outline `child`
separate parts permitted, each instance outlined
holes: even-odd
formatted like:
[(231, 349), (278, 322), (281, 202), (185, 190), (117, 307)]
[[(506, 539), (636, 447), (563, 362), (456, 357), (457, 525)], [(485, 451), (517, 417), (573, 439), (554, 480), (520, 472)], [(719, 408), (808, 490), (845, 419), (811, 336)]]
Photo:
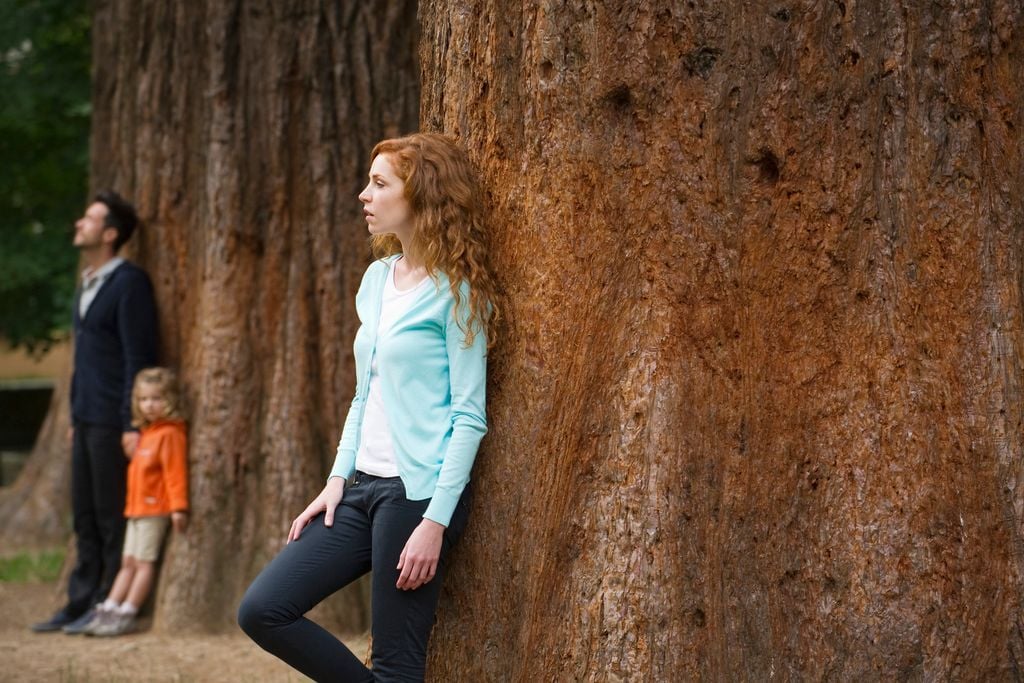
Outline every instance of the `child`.
[(177, 533), (185, 532), (188, 520), (188, 492), (185, 425), (180, 416), (178, 396), (174, 374), (166, 368), (148, 368), (136, 375), (132, 393), (133, 426), (141, 428), (140, 440), (128, 466), (125, 516), (128, 520), (120, 570), (105, 601), (97, 607), (96, 615), (82, 632), (97, 636), (118, 636), (134, 630), (137, 612), (149, 594), (154, 582), (155, 565), (169, 520)]

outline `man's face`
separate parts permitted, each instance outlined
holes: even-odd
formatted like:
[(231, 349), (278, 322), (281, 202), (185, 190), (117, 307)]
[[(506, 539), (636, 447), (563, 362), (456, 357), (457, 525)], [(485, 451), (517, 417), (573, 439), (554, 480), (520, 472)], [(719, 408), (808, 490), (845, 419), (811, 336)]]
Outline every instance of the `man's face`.
[(75, 232), (72, 245), (82, 250), (98, 249), (105, 244), (113, 245), (118, 233), (115, 228), (105, 226), (105, 222), (109, 209), (103, 202), (93, 202), (86, 210), (84, 215), (75, 224)]

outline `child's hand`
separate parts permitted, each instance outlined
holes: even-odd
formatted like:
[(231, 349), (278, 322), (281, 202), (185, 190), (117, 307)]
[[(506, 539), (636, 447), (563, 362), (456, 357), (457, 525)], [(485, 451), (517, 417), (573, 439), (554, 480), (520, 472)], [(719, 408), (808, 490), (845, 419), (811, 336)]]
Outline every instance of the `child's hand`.
[(186, 531), (188, 524), (188, 513), (184, 511), (176, 511), (171, 514), (173, 528), (176, 533), (183, 533)]
[(136, 431), (123, 432), (121, 440), (122, 446), (126, 458), (131, 458), (132, 457), (140, 439), (140, 434)]

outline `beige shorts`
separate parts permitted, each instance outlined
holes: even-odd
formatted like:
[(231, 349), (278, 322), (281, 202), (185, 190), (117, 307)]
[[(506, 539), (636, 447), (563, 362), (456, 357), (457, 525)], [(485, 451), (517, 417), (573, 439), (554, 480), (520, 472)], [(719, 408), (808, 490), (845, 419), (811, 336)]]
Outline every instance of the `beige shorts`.
[(147, 517), (131, 518), (127, 520), (126, 534), (123, 549), (123, 555), (130, 556), (142, 561), (155, 562), (158, 558), (162, 542), (170, 521), (168, 516)]

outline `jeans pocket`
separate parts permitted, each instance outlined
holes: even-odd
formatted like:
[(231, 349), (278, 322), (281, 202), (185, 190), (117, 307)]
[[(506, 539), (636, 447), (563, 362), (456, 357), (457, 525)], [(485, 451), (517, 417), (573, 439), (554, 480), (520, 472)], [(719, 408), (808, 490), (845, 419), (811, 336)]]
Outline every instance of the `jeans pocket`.
[(400, 478), (396, 477), (388, 482), (389, 489), (388, 494), (392, 503), (404, 508), (418, 511), (421, 514), (426, 511), (431, 499), (415, 500), (408, 499), (404, 484)]

